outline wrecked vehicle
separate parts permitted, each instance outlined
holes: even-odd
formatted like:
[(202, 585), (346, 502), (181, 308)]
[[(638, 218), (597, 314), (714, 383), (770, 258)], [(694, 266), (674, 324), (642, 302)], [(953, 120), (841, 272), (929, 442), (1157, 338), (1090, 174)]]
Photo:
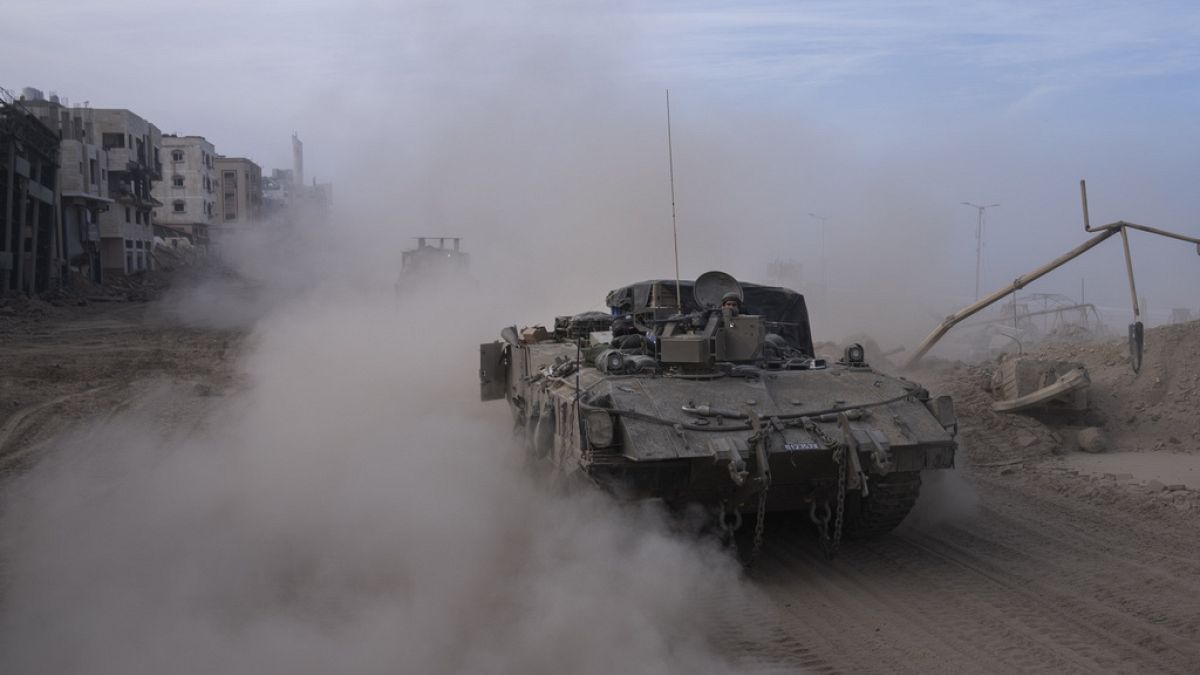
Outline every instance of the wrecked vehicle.
[(674, 507), (696, 504), (712, 509), (721, 528), (731, 534), (749, 514), (753, 519), (755, 549), (761, 542), (767, 512), (802, 511), (815, 523), (828, 553), (842, 537), (865, 537), (889, 532), (903, 520), (918, 498), (922, 471), (954, 467), (957, 423), (949, 396), (933, 398), (920, 385), (874, 371), (861, 345), (851, 345), (835, 364), (815, 358), (805, 298), (791, 289), (740, 283), (726, 273), (708, 272), (694, 282), (645, 281), (613, 290), (607, 296), (609, 311), (558, 317), (552, 329), (505, 327), (501, 340), (481, 345), (481, 398), (487, 400), (507, 399), (531, 461), (559, 479), (585, 479), (624, 496), (659, 499)]
[(1067, 416), (1077, 416), (1087, 412), (1089, 405), (1088, 390), (1090, 379), (1084, 365), (1075, 362), (1054, 361), (1025, 357), (1003, 359), (994, 371), (991, 385), (993, 392), (999, 399), (991, 405), (994, 411), (1007, 413), (1024, 411)]

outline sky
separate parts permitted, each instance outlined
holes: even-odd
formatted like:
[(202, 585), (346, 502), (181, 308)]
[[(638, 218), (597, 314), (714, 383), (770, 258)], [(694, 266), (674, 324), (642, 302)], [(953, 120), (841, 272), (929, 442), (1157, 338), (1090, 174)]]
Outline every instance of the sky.
[[(398, 218), (404, 236), (462, 232), (487, 249), (532, 232), (534, 253), (553, 255), (573, 242), (554, 228), (604, 232), (590, 248), (636, 277), (672, 275), (664, 95), (670, 89), (680, 267), (685, 277), (718, 267), (753, 280), (774, 257), (799, 260), (810, 297), (824, 277), (834, 304), (894, 305), (895, 298), (868, 292), (906, 286), (914, 297), (939, 298), (921, 317), (936, 316), (974, 298), (977, 212), (962, 202), (1001, 205), (987, 212), (980, 274), (984, 290), (994, 289), (1083, 241), (1077, 181), (1088, 179), (1093, 222), (1130, 221), (1200, 235), (1200, 210), (1189, 196), (1200, 162), (1200, 9), (1187, 2), (404, 2), (214, 2), (184, 7), (145, 1), (50, 0), (39, 4), (9, 2), (0, 31), (0, 85), (14, 92), (28, 85), (98, 107), (127, 107), (171, 133), (205, 135), (223, 154), (249, 156), (267, 169), (290, 166), (290, 133), (304, 139), (307, 177), (334, 183), (346, 224)], [(1199, 309), (1200, 260), (1191, 246), (1135, 234), (1132, 242), (1139, 292), (1160, 321), (1173, 306)], [(1064, 293), (1130, 313), (1120, 246), (1110, 243), (1030, 290)], [(372, 236), (392, 235), (382, 224)]]

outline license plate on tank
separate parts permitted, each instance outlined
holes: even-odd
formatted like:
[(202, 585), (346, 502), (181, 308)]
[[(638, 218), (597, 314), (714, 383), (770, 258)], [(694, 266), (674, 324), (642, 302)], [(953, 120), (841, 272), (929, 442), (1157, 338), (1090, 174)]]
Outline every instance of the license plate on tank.
[(789, 442), (784, 444), (784, 451), (800, 451), (821, 450), (825, 448), (821, 444), (813, 442), (805, 442), (795, 443)]

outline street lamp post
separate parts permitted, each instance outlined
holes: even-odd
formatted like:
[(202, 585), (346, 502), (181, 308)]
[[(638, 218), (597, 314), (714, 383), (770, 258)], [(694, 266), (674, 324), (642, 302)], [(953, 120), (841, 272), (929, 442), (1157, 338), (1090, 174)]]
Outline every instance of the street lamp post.
[(979, 205), (969, 202), (962, 202), (962, 204), (977, 209), (977, 230), (976, 234), (977, 244), (977, 257), (975, 287), (975, 299), (979, 300), (980, 288), (981, 261), (983, 228), (984, 222), (984, 213), (986, 209), (1000, 206), (999, 204)]
[(821, 226), (820, 230), (821, 236), (821, 247), (820, 251), (821, 257), (821, 269), (822, 293), (827, 294), (828, 290), (827, 285), (825, 237), (826, 223), (830, 218), (829, 216), (823, 216), (810, 212), (809, 216), (821, 222)]

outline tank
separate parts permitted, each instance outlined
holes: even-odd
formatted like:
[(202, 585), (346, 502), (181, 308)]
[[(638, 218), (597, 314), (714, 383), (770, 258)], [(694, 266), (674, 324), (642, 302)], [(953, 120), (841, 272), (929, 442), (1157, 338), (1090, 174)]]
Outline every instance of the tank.
[(816, 359), (804, 296), (787, 288), (741, 283), (728, 274), (713, 271), (692, 282), (649, 280), (615, 289), (607, 294), (608, 310), (556, 317), (553, 327), (503, 328), (500, 340), (481, 345), (481, 399), (507, 401), (530, 463), (541, 473), (565, 482), (586, 480), (625, 498), (660, 500), (675, 508), (698, 505), (710, 511), (721, 528), (730, 534), (749, 519), (756, 547), (761, 544), (766, 514), (798, 512), (814, 523), (827, 550), (844, 537), (865, 538), (889, 532), (903, 520), (918, 499), (922, 472), (954, 467), (957, 422), (950, 397), (933, 397), (918, 384), (877, 371), (860, 345), (850, 345), (838, 361)]

